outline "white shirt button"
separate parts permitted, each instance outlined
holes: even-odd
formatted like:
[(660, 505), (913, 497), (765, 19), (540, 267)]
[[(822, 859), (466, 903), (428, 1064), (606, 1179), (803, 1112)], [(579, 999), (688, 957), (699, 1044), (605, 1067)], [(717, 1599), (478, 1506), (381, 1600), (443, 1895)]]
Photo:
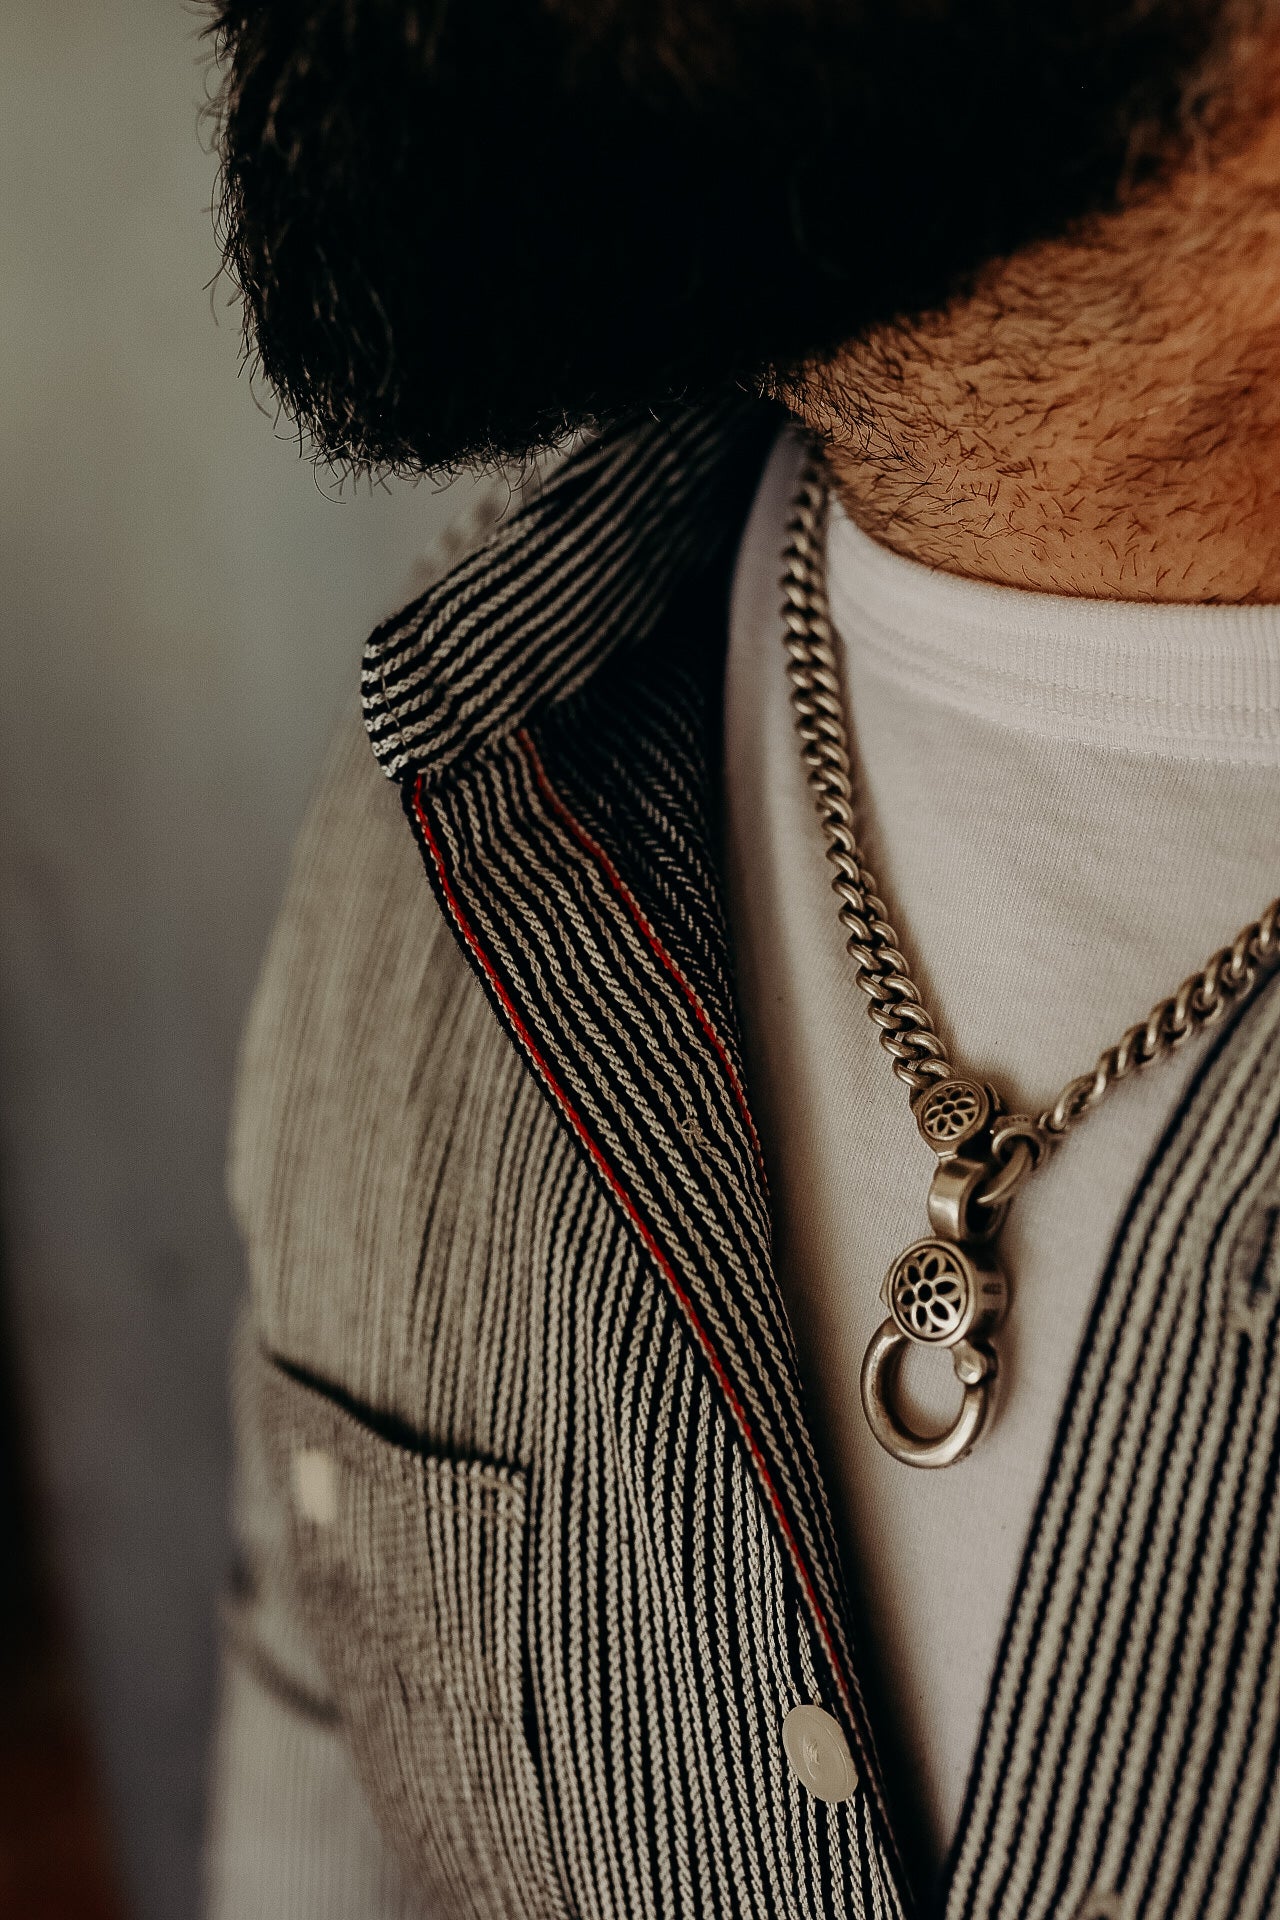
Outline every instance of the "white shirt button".
[(302, 1518), (319, 1527), (330, 1527), (337, 1518), (338, 1498), (336, 1462), (328, 1452), (317, 1448), (299, 1447), (293, 1453), (291, 1467), (293, 1500), (297, 1511)]
[(844, 1735), (837, 1721), (823, 1709), (815, 1705), (801, 1705), (789, 1711), (783, 1720), (782, 1731), (784, 1748), (796, 1776), (815, 1798), (828, 1803), (839, 1803), (851, 1797), (856, 1787), (855, 1770)]

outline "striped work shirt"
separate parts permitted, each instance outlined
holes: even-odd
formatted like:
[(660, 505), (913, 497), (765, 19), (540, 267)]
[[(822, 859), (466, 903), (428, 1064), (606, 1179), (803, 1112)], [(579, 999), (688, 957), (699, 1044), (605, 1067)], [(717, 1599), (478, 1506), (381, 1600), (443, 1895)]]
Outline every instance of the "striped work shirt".
[[(946, 1920), (1266, 1920), (1280, 1911), (1280, 988), (1264, 987), (1213, 1044), (1135, 1193), (1098, 1286), (1006, 1622), (956, 1845), (937, 1884), (920, 1884), (835, 1532), (771, 1255), (768, 1191), (743, 1064), (719, 868), (721, 708), (728, 584), (736, 540), (777, 421), (747, 407), (614, 431), (580, 452), (367, 646), (363, 722), (341, 738), (308, 822), (245, 1040), (231, 1172), (252, 1278), (235, 1370), (238, 1560), (230, 1595), (208, 1879), (214, 1920), (589, 1920), (944, 1915)], [(801, 1707), (834, 1730), (840, 1789), (790, 1741), (782, 1726)]]

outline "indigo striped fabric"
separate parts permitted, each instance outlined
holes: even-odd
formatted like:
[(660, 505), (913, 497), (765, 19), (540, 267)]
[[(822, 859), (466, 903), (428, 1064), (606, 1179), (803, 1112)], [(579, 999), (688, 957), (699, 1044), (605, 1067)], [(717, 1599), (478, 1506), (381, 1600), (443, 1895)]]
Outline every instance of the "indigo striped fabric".
[(411, 770), (429, 786), (442, 781), (471, 750), (503, 734), (589, 677), (618, 646), (636, 647), (653, 631), (683, 583), (722, 556), (741, 494), (741, 475), (772, 425), (772, 416), (752, 407), (681, 418), (595, 443), (567, 465), (479, 551), (370, 637), (361, 678), (366, 723), (380, 763), (392, 778)]
[(1079, 1360), (1011, 1612), (959, 1842), (947, 1920), (1042, 1920), (1088, 1912), (1091, 1891), (1101, 1889), (1098, 1914), (1264, 1920), (1280, 1911), (1280, 1049), (1280, 991), (1274, 983), (1244, 1015), (1228, 1046), (1205, 1070), (1163, 1143), (1121, 1229)]
[[(227, 1683), (209, 1864), (212, 1920), (495, 1920), (501, 1916), (1004, 1920), (1258, 1920), (1276, 1910), (1280, 1387), (1280, 989), (1262, 991), (1208, 1061), (1123, 1223), (1069, 1397), (1000, 1657), (961, 1831), (941, 1886), (910, 1887), (911, 1834), (896, 1834), (867, 1703), (872, 1667), (845, 1586), (771, 1253), (767, 1186), (744, 1077), (718, 871), (720, 693), (732, 551), (775, 423), (749, 407), (609, 435), (575, 457), (469, 557), (369, 642), (364, 717), (388, 786), (359, 738), (344, 741), (313, 809), (246, 1037), (232, 1163), (253, 1288), (238, 1383), (240, 1575), (227, 1605)], [(854, 1764), (855, 1792), (838, 1805), (814, 1799), (784, 1757), (781, 1720), (797, 1704), (818, 1703), (840, 1722)]]

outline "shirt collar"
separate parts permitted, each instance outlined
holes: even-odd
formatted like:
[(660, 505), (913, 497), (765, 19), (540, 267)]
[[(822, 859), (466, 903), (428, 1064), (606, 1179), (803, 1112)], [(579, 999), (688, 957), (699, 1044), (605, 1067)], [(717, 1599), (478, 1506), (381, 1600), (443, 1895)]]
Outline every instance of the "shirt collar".
[(377, 760), (391, 779), (422, 778), (427, 786), (441, 785), (458, 765), (503, 739), (583, 684), (620, 646), (639, 644), (653, 631), (679, 592), (736, 536), (765, 451), (779, 429), (773, 408), (746, 400), (614, 429), (569, 458), (477, 551), (374, 632), (366, 645), (361, 682), (365, 719)]

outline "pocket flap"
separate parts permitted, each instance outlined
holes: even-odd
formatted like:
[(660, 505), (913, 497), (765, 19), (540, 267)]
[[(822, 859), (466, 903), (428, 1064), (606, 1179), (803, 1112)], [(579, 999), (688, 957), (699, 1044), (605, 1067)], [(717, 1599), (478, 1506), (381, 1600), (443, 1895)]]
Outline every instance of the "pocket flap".
[(558, 1915), (541, 1787), (527, 1730), (523, 1649), (527, 1475), (522, 1468), (428, 1450), (395, 1422), (353, 1406), (339, 1390), (307, 1379), (280, 1362), (260, 1354), (254, 1391), (272, 1477), (289, 1513), (290, 1585), (309, 1638), (333, 1688), (358, 1768), (377, 1814), (442, 1913)]

